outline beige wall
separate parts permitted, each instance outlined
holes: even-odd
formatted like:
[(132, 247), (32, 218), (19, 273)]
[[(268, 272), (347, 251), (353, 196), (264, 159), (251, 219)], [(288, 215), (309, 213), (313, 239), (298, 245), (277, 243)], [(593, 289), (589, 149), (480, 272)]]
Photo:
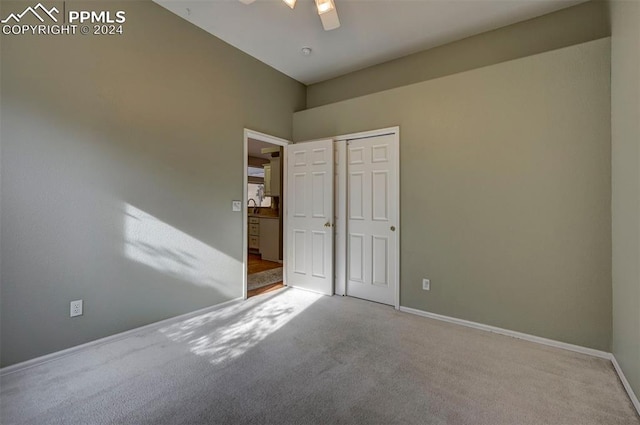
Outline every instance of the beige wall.
[[(83, 6), (88, 10), (104, 7), (127, 12), (124, 36), (3, 36), (1, 70), (2, 216), (1, 229), (2, 285), (2, 365), (7, 365), (237, 297), (242, 295), (242, 215), (231, 211), (231, 200), (242, 198), (243, 128), (247, 127), (285, 138), (291, 138), (291, 114), (305, 105), (305, 87), (199, 29), (150, 1), (92, 2)], [(84, 299), (85, 316), (69, 319), (69, 301)], [(2, 17), (17, 8), (23, 10), (25, 3), (2, 2)]]
[(612, 201), (613, 257), (613, 352), (636, 394), (640, 396), (640, 3), (636, 1), (617, 0), (612, 2), (612, 148), (613, 184)]
[[(297, 141), (400, 125), (401, 194), (401, 305), (608, 351), (611, 347), (611, 247), (610, 44), (607, 38), (295, 113), (293, 138)], [(421, 290), (421, 278), (430, 277), (432, 290), (428, 292)]]
[(607, 4), (599, 0), (593, 0), (588, 2), (539, 17), (484, 33), (404, 57), (400, 59), (377, 65), (320, 83), (310, 85), (307, 90), (307, 107), (314, 107), (377, 92), (502, 62), (609, 36), (610, 30)]

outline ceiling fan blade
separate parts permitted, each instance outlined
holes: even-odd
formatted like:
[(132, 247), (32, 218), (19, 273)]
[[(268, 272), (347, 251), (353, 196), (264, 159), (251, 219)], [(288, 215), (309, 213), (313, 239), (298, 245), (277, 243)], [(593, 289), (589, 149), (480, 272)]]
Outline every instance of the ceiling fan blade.
[(335, 8), (331, 10), (320, 15), (321, 22), (325, 31), (329, 31), (340, 27), (340, 23), (336, 9)]
[(340, 27), (340, 23), (335, 5), (334, 0), (315, 0), (316, 5), (323, 27), (325, 31), (329, 31)]
[[(334, 0), (315, 0), (316, 5), (324, 30), (329, 31), (340, 27), (340, 23), (335, 5)], [(287, 5), (293, 9), (295, 6), (296, 0), (283, 0)], [(248, 5), (256, 1), (257, 0), (238, 0), (241, 2)]]

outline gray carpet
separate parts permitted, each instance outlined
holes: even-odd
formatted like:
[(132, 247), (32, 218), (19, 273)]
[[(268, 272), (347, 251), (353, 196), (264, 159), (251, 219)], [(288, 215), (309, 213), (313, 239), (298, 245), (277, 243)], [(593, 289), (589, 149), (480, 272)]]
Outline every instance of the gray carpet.
[(640, 424), (639, 420), (609, 361), (402, 313), (385, 306), (345, 297), (327, 297), (287, 288), (153, 330), (146, 331), (1, 378), (1, 424), (415, 424)]
[(273, 269), (251, 274), (247, 276), (247, 290), (251, 290), (260, 288), (274, 283), (283, 282), (283, 267), (278, 267)]

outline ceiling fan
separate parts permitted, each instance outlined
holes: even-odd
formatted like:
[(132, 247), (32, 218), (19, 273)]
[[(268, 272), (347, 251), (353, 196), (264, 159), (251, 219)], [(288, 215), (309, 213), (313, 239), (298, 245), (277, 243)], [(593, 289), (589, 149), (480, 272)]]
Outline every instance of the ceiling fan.
[[(329, 31), (340, 27), (340, 23), (335, 5), (334, 0), (315, 0), (316, 5), (324, 30)], [(294, 8), (297, 0), (282, 0), (292, 9)], [(238, 0), (245, 4), (251, 4), (256, 0)]]

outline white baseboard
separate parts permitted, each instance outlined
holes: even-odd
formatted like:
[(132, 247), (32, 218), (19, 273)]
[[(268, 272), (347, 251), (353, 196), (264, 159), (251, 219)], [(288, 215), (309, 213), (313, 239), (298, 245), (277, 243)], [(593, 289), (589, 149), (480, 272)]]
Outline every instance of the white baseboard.
[(0, 376), (4, 376), (13, 373), (59, 359), (76, 353), (86, 349), (122, 339), (142, 331), (146, 331), (161, 327), (173, 322), (187, 319), (202, 314), (217, 310), (243, 300), (243, 298), (237, 298), (225, 302), (181, 315), (173, 317), (129, 330), (92, 341), (66, 349), (15, 364), (0, 369)]
[(640, 402), (624, 374), (614, 355), (611, 353), (571, 344), (514, 331), (474, 322), (428, 312), (421, 310), (401, 306), (400, 311), (454, 324), (508, 336), (536, 343), (571, 351), (589, 355), (600, 358), (606, 359), (611, 361), (631, 401), (640, 416)]
[(609, 360), (611, 359), (611, 353), (558, 341), (510, 330), (505, 329), (470, 321), (437, 314), (411, 308), (401, 306), (400, 311), (438, 320), (460, 325), (485, 331), (491, 332), (516, 338), (558, 348), (589, 355)]
[[(495, 333), (545, 345), (606, 359), (611, 361), (631, 401), (640, 416), (640, 402), (624, 374), (614, 355), (611, 353), (571, 344), (492, 326), (415, 309), (401, 306), (400, 311), (433, 319), (472, 328)], [(0, 369), (0, 377), (65, 357), (86, 349), (119, 340), (142, 331), (151, 330), (178, 321), (220, 309), (235, 303), (243, 301), (243, 298), (237, 298), (216, 305), (178, 316), (166, 319), (76, 346), (19, 363)]]
[(616, 371), (623, 385), (631, 400), (631, 401), (640, 416), (640, 402), (623, 372), (614, 355), (611, 355), (611, 360)]

